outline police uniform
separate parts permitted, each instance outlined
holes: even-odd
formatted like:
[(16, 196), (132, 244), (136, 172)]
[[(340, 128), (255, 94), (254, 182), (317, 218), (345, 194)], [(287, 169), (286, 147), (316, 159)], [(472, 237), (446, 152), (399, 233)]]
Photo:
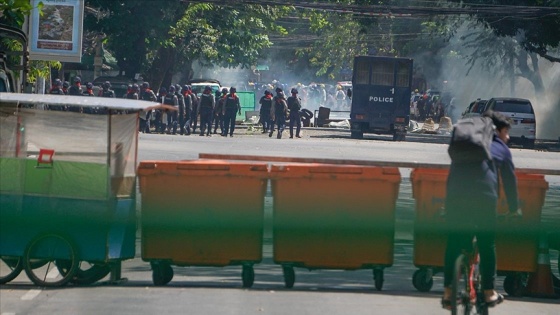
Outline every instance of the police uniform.
[(236, 89), (231, 87), (230, 92), (231, 93), (226, 96), (224, 104), (224, 108), (222, 112), (224, 115), (224, 133), (221, 135), (225, 136), (229, 133), (230, 137), (232, 137), (235, 129), (235, 122), (238, 111), (240, 114), (241, 110), (239, 98), (235, 95)]
[(296, 94), (292, 93), (292, 96), (289, 97), (287, 101), (287, 106), (289, 110), (290, 124), (289, 122), (290, 132), (290, 138), (293, 138), (293, 130), (295, 124), (296, 126), (296, 137), (300, 139), (300, 132), (302, 124), (300, 115), (301, 103), (299, 99)]
[(211, 94), (211, 89), (205, 89), (204, 93), (201, 95), (199, 103), (199, 111), (201, 119), (200, 132), (200, 136), (204, 136), (205, 129), (207, 131), (206, 136), (210, 136), (211, 131), (212, 127), (212, 119), (214, 111), (215, 104), (215, 100), (214, 95)]

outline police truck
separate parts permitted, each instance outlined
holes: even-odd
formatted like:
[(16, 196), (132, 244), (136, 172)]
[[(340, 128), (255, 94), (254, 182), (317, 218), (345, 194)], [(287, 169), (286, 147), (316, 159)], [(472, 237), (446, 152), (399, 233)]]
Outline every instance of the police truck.
[(401, 58), (370, 56), (356, 56), (354, 60), (353, 77), (352, 81), (353, 91), (350, 119), (351, 139), (362, 139), (364, 133), (385, 134), (393, 135), (393, 141), (405, 141), (410, 117), (410, 103), (413, 66), (413, 60), (409, 58)]

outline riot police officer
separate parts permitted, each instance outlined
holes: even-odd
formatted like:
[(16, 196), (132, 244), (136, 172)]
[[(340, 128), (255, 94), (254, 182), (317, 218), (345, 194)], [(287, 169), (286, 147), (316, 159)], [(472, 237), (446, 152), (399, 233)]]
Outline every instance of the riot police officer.
[[(55, 79), (49, 92), (49, 94), (61, 95), (65, 95), (65, 93), (62, 89), (62, 81), (59, 79)], [(49, 105), (48, 108), (49, 110), (58, 111), (62, 111), (66, 110), (64, 105)]]
[[(281, 139), (283, 131), (285, 127), (287, 111), (288, 111), (287, 104), (285, 100), (284, 92), (278, 92), (271, 113), (272, 114), (271, 118), (275, 123), (278, 129), (277, 139)], [(269, 133), (269, 137), (272, 137), (274, 130), (274, 124)]]
[(109, 81), (105, 81), (102, 86), (102, 90), (99, 92), (98, 96), (103, 97), (111, 98), (115, 98), (115, 93), (111, 88), (111, 84)]
[(301, 102), (298, 96), (298, 90), (292, 87), (291, 92), (291, 96), (287, 100), (287, 106), (289, 110), (290, 124), (289, 122), (290, 132), (290, 138), (293, 138), (293, 133), (294, 125), (296, 125), (296, 137), (301, 139), (300, 132), (302, 123), (301, 122), (300, 112), (301, 108)]
[(207, 131), (206, 135), (211, 137), (212, 121), (215, 105), (215, 99), (210, 86), (205, 86), (203, 93), (200, 98), (198, 109), (199, 114), (200, 112), (201, 121), (200, 130), (201, 128), (200, 136), (204, 136), (205, 130)]
[(236, 94), (236, 87), (231, 87), (229, 91), (229, 95), (226, 96), (224, 104), (224, 108), (222, 112), (224, 116), (224, 132), (221, 136), (227, 136), (228, 132), (231, 138), (232, 137), (235, 129), (235, 121), (237, 113), (241, 114), (241, 108), (239, 99)]
[(86, 85), (86, 90), (82, 92), (82, 95), (85, 96), (91, 96), (91, 97), (95, 96), (93, 90), (93, 84), (91, 82), (87, 82)]
[(271, 111), (273, 103), (272, 94), (269, 90), (265, 90), (263, 95), (259, 101), (260, 106), (261, 105), (259, 114), (260, 116), (260, 121), (263, 127), (263, 129), (262, 133), (265, 133), (271, 129), (273, 129), (271, 118)]
[(68, 95), (68, 90), (70, 86), (70, 83), (68, 81), (64, 81), (62, 85), (62, 90), (65, 95)]
[[(74, 83), (68, 90), (68, 95), (82, 96), (81, 82), (81, 78), (78, 76), (76, 76), (73, 81)], [(72, 111), (76, 111), (74, 110), (70, 109)]]
[(223, 88), (221, 92), (220, 91), (216, 91), (215, 97), (215, 101), (216, 105), (214, 111), (214, 132), (212, 133), (216, 134), (218, 126), (220, 127), (221, 133), (219, 134), (223, 134), (224, 130), (223, 117), (222, 113), (224, 104), (224, 97), (226, 96), (228, 92), (227, 88)]
[(126, 95), (126, 98), (129, 99), (138, 100), (139, 98), (139, 88), (138, 84), (132, 84)]

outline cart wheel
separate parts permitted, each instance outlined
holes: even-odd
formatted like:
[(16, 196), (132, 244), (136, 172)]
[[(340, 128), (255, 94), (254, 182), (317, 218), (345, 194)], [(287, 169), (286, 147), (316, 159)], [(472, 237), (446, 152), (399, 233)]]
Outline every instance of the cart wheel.
[[(100, 280), (109, 274), (110, 270), (110, 265), (107, 263), (92, 263), (84, 261), (80, 261), (78, 265), (78, 269), (76, 273), (71, 282), (80, 285), (87, 285), (92, 284)], [(68, 260), (56, 261), (57, 268), (61, 274), (65, 274), (69, 269)]]
[(289, 266), (283, 266), (283, 272), (285, 284), (286, 289), (287, 288), (293, 288), (295, 281), (295, 272), (293, 267)]
[(504, 289), (504, 290), (508, 295), (516, 297), (522, 297), (524, 294), (525, 288), (524, 279), (523, 281), (524, 275), (521, 273), (510, 273), (506, 275), (503, 285)]
[(154, 285), (158, 286), (162, 286), (167, 284), (172, 280), (173, 276), (174, 275), (173, 270), (169, 263), (165, 262), (153, 262), (151, 263), (152, 269), (152, 278)]
[(253, 266), (249, 265), (243, 265), (242, 270), (242, 277), (243, 287), (245, 288), (251, 288), (254, 282), (254, 271)]
[[(60, 235), (54, 234), (45, 234), (37, 237), (30, 242), (24, 254), (23, 261), (24, 268), (27, 275), (33, 283), (39, 286), (52, 287), (63, 286), (72, 280), (78, 269), (78, 260), (75, 247), (68, 239)], [(66, 266), (63, 273), (59, 272), (56, 263)]]
[(21, 257), (13, 257), (3, 256), (0, 260), (0, 284), (4, 284), (9, 282), (16, 278), (21, 272), (23, 268), (23, 265)]
[(383, 286), (384, 280), (384, 274), (383, 269), (373, 269), (373, 274), (374, 282), (375, 286), (378, 291), (381, 291)]
[(428, 270), (426, 269), (419, 269), (414, 272), (412, 281), (414, 286), (418, 291), (423, 292), (429, 292), (431, 289), (433, 285), (433, 278), (432, 276), (428, 274)]

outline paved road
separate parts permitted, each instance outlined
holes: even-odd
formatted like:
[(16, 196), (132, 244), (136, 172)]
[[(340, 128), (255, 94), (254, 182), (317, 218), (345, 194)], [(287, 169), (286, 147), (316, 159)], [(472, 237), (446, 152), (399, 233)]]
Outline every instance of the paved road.
[[(402, 220), (397, 227), (394, 266), (385, 270), (385, 283), (381, 292), (374, 289), (371, 270), (348, 271), (296, 269), (296, 283), (293, 289), (285, 289), (281, 267), (273, 263), (270, 229), (265, 230), (263, 263), (255, 265), (255, 283), (252, 289), (243, 289), (241, 285), (241, 267), (235, 266), (222, 268), (208, 267), (175, 267), (175, 275), (169, 286), (157, 287), (152, 286), (150, 265), (140, 259), (140, 247), (137, 248), (137, 258), (123, 262), (123, 275), (129, 281), (116, 285), (102, 283), (86, 287), (69, 287), (61, 289), (36, 289), (23, 274), (8, 285), (0, 286), (0, 315), (17, 314), (157, 314), (185, 313), (190, 314), (447, 314), (439, 306), (442, 284), (441, 273), (434, 277), (435, 283), (431, 292), (421, 293), (412, 288), (411, 277), (415, 269), (412, 263), (412, 245), (409, 226), (413, 205), (407, 175), (410, 170), (401, 170), (404, 177), (396, 212)], [(409, 161), (448, 163), (446, 146), (420, 137), (416, 141), (395, 143), (382, 136), (368, 137), (363, 140), (349, 140), (346, 132), (305, 130), (303, 139), (269, 139), (266, 135), (249, 133), (241, 129), (233, 138), (188, 136), (140, 135), (138, 160), (163, 160), (196, 159), (199, 153), (278, 155), (284, 156), (370, 160)], [(491, 310), (491, 314), (558, 314), (560, 300), (545, 300), (530, 298), (508, 298), (505, 303)], [(515, 149), (513, 153), (516, 165), (522, 167), (560, 169), (559, 154)], [(271, 196), (269, 190), (265, 201), (267, 220), (271, 218)], [(560, 209), (560, 199), (556, 195), (547, 209)], [(559, 190), (558, 176), (550, 176), (551, 187)], [(557, 253), (552, 251), (553, 268), (557, 270)], [(499, 289), (504, 278), (499, 277), (498, 284)], [(549, 211), (552, 219), (559, 216)]]

